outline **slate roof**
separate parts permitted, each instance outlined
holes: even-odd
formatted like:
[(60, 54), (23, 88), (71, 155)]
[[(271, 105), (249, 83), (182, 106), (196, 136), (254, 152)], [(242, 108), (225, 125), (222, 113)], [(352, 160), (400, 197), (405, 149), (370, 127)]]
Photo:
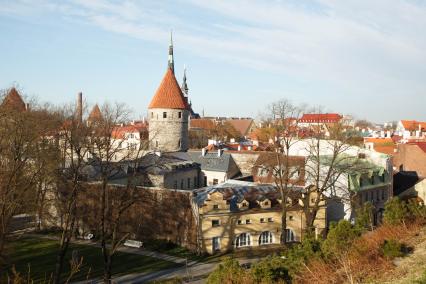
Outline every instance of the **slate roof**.
[(178, 83), (172, 70), (169, 67), (161, 82), (157, 90), (148, 107), (148, 109), (157, 108), (180, 109), (190, 109), (183, 95)]
[(211, 171), (228, 172), (229, 168), (230, 168), (232, 159), (231, 154), (227, 153), (222, 153), (220, 157), (219, 157), (217, 152), (207, 152), (203, 157), (201, 151), (191, 151), (187, 152), (189, 159), (201, 165), (201, 170)]
[[(251, 182), (247, 182), (234, 180), (228, 180), (227, 182), (220, 184), (202, 188), (194, 190), (193, 193), (194, 202), (200, 207), (202, 206), (207, 199), (209, 194), (211, 194), (215, 192), (219, 192), (223, 194), (224, 199), (230, 203), (231, 211), (237, 209), (237, 204), (244, 200), (251, 202), (262, 201), (266, 199), (273, 200), (280, 199), (280, 193), (274, 185), (266, 184), (259, 184)], [(294, 195), (298, 196), (303, 189), (302, 187), (293, 187)]]

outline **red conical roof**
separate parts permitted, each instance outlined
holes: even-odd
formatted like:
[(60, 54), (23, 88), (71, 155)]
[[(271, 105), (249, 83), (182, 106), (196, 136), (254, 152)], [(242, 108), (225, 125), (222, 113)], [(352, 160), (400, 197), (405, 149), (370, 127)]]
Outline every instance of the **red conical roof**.
[(92, 109), (88, 117), (88, 120), (91, 121), (99, 121), (103, 119), (103, 117), (100, 109), (98, 105), (96, 104)]
[(161, 82), (152, 100), (148, 107), (149, 109), (156, 108), (186, 109), (188, 108), (188, 106), (177, 81), (172, 71), (169, 67)]
[(13, 109), (17, 111), (24, 111), (26, 110), (26, 106), (22, 98), (19, 94), (17, 90), (13, 87), (12, 87), (4, 99), (2, 105), (2, 107), (7, 107)]

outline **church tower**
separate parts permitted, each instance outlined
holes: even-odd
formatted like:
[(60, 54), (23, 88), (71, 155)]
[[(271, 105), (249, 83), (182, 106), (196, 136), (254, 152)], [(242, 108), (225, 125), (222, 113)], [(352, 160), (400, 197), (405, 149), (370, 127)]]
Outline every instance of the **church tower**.
[(169, 48), (169, 57), (167, 70), (157, 90), (148, 107), (149, 131), (149, 135), (150, 149), (156, 151), (167, 152), (184, 151), (188, 150), (189, 144), (188, 129), (189, 109), (188, 104), (176, 79), (174, 73), (173, 44), (171, 41)]

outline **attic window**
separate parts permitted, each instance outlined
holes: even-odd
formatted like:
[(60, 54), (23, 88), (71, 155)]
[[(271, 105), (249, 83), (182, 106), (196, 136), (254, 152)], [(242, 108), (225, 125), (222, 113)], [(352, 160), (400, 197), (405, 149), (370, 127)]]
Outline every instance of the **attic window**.
[(219, 205), (218, 204), (214, 204), (213, 207), (213, 209), (219, 209)]
[(181, 118), (182, 116), (182, 112), (178, 112), (178, 118)]

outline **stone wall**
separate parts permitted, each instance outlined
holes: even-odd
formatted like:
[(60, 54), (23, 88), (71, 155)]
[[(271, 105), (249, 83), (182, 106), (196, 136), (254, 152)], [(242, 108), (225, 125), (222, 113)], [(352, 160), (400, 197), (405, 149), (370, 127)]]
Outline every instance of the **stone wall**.
[(412, 171), (416, 172), (419, 177), (426, 177), (426, 153), (421, 150), (417, 145), (404, 144), (400, 144), (398, 147), (398, 151), (395, 155), (393, 160), (394, 162), (394, 166), (398, 172), (400, 170), (407, 171)]
[[(189, 113), (187, 110), (177, 109), (148, 109), (149, 121), (149, 133), (150, 149), (153, 150), (168, 152), (175, 151), (186, 151), (189, 146), (188, 121)], [(166, 113), (166, 118), (163, 117), (163, 113)], [(179, 119), (179, 113), (181, 113), (181, 117)]]
[[(189, 191), (137, 187), (135, 196), (128, 194), (129, 189), (124, 186), (110, 186), (108, 190), (109, 203), (115, 205), (110, 207), (112, 211), (107, 213), (108, 227), (110, 227), (112, 216), (116, 216), (120, 200), (124, 200), (128, 201), (134, 197), (135, 202), (125, 211), (121, 218), (119, 229), (119, 237), (129, 233), (128, 238), (145, 241), (149, 240), (158, 239), (169, 241), (188, 248), (192, 250), (196, 250), (196, 225), (191, 205), (191, 192)], [(95, 236), (99, 236), (100, 220), (100, 203), (99, 203), (101, 191), (100, 184), (85, 185), (78, 204), (78, 231), (82, 233), (93, 232)]]

